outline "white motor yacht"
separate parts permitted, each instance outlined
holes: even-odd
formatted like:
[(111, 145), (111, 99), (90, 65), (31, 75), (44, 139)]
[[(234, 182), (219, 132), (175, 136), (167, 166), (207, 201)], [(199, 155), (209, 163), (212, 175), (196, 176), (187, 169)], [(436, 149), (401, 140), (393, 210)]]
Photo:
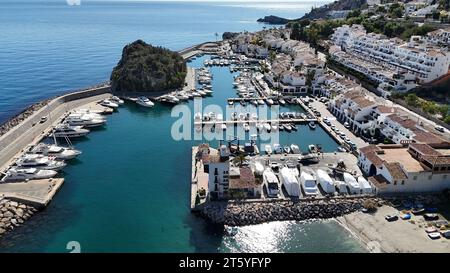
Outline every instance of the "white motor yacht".
[(259, 105), (264, 105), (265, 104), (263, 100), (262, 99), (258, 99), (257, 101)]
[(271, 125), (268, 123), (264, 123), (263, 125), (265, 130), (268, 132), (272, 131), (271, 130)]
[(283, 149), (281, 145), (277, 143), (276, 142), (273, 146), (273, 149), (274, 153), (278, 154), (282, 154), (283, 153)]
[(24, 168), (36, 168), (41, 169), (58, 171), (65, 167), (66, 165), (67, 164), (62, 161), (58, 161), (54, 160), (50, 157), (42, 155), (36, 154), (26, 154), (20, 158), (15, 162), (17, 166)]
[(40, 143), (34, 147), (29, 153), (36, 154), (40, 154), (45, 156), (54, 157), (57, 159), (64, 160), (68, 160), (72, 159), (81, 154), (81, 151), (79, 151), (75, 149), (65, 147), (61, 147), (53, 144), (50, 144)]
[(283, 99), (279, 99), (279, 103), (282, 105), (285, 105), (286, 103), (287, 102)]
[(274, 103), (274, 101), (272, 99), (268, 98), (266, 100), (267, 105), (273, 105)]
[(272, 148), (270, 144), (266, 144), (268, 145), (265, 145), (265, 150), (268, 155), (272, 154)]
[(361, 188), (359, 184), (355, 178), (354, 177), (354, 176), (349, 173), (345, 172), (343, 175), (345, 183), (346, 183), (349, 189), (351, 194), (359, 194), (361, 190)]
[(105, 99), (101, 101), (100, 104), (100, 105), (111, 108), (118, 108), (119, 106), (118, 104), (114, 102), (109, 99)]
[(250, 127), (248, 123), (244, 123), (243, 126), (244, 129), (247, 133), (250, 129)]
[(301, 172), (300, 179), (301, 184), (303, 189), (306, 196), (314, 196), (318, 194), (318, 189), (316, 185), (316, 181), (314, 177), (310, 174), (306, 172)]
[(335, 192), (335, 185), (332, 179), (324, 170), (318, 169), (317, 172), (317, 179), (322, 188), (325, 193), (332, 194)]
[(54, 136), (59, 138), (63, 138), (68, 137), (66, 138), (81, 137), (86, 136), (90, 131), (86, 129), (81, 126), (70, 126), (69, 124), (63, 123), (65, 124), (60, 124), (55, 127), (53, 133)]
[(281, 176), (281, 180), (283, 185), (286, 190), (287, 193), (291, 196), (296, 197), (300, 196), (300, 187), (297, 176), (293, 168), (283, 167), (280, 172)]
[(1, 181), (3, 182), (14, 181), (23, 181), (37, 179), (46, 179), (51, 178), (57, 175), (57, 172), (53, 170), (46, 170), (34, 168), (19, 168), (13, 167), (7, 171)]
[(300, 150), (298, 145), (294, 144), (290, 144), (292, 145), (290, 147), (293, 154), (300, 154)]
[(224, 130), (228, 129), (227, 128), (227, 125), (224, 123), (221, 124), (221, 129)]
[(137, 101), (135, 102), (139, 105), (146, 107), (153, 107), (154, 105), (154, 103), (149, 99), (147, 97), (141, 96), (142, 97), (138, 97)]
[(105, 124), (106, 120), (103, 118), (93, 118), (91, 114), (70, 114), (65, 120), (65, 122), (71, 126), (82, 126), (87, 128), (101, 126)]
[(278, 196), (280, 189), (279, 181), (275, 174), (274, 173), (271, 168), (267, 168), (263, 173), (263, 182), (266, 186), (268, 196), (271, 197), (278, 197)]
[(357, 180), (360, 186), (362, 193), (367, 194), (372, 194), (373, 192), (373, 190), (370, 184), (364, 177), (360, 176), (359, 176)]
[(123, 100), (116, 96), (112, 96), (110, 99), (111, 101), (118, 104), (118, 105), (122, 105), (124, 104), (124, 100)]

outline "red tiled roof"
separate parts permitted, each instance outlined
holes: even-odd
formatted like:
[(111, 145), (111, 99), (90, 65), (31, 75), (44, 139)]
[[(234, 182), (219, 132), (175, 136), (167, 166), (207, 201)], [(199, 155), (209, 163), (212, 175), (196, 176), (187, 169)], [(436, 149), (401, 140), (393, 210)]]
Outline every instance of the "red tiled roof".
[(437, 156), (442, 155), (442, 154), (427, 144), (419, 143), (411, 143), (409, 146), (409, 148), (414, 150), (423, 155), (433, 156)]
[(404, 171), (403, 170), (400, 163), (396, 162), (389, 162), (391, 163), (385, 162), (384, 165), (391, 175), (394, 180), (403, 180), (408, 178)]
[(242, 167), (239, 169), (240, 173), (240, 177), (238, 178), (230, 178), (229, 181), (229, 188), (232, 189), (246, 189), (258, 187), (261, 185), (256, 180), (254, 175), (253, 172), (250, 167)]
[(436, 145), (440, 146), (444, 145), (450, 145), (450, 142), (433, 133), (420, 130), (415, 130), (414, 132), (415, 136), (413, 138), (416, 142), (425, 143), (431, 145)]
[(377, 188), (382, 189), (387, 187), (387, 184), (391, 184), (381, 175), (374, 175), (376, 176), (369, 177), (368, 180), (371, 183)]
[(416, 126), (417, 122), (408, 118), (402, 117), (396, 114), (392, 114), (388, 116), (392, 121), (397, 123), (401, 126), (405, 128), (412, 129), (416, 128)]
[(392, 107), (388, 107), (383, 105), (379, 105), (378, 104), (377, 109), (380, 113), (391, 113), (393, 112), (393, 108)]

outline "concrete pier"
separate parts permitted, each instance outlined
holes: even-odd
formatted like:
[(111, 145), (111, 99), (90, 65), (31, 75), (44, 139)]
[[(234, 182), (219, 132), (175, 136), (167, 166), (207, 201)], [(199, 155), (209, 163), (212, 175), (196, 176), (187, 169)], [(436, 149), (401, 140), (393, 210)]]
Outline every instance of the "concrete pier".
[(32, 180), (24, 182), (0, 183), (0, 196), (8, 199), (16, 201), (39, 208), (45, 207), (53, 198), (56, 193), (60, 188), (64, 182), (64, 178), (51, 178), (53, 179)]

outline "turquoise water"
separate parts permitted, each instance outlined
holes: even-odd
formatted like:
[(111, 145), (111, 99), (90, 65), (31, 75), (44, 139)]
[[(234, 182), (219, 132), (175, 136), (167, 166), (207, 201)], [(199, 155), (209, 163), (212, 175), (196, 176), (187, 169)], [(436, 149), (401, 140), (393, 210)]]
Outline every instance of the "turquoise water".
[[(144, 109), (128, 103), (117, 112), (108, 117), (107, 127), (91, 132), (87, 137), (73, 144), (84, 153), (64, 169), (65, 183), (48, 208), (35, 216), (24, 225), (0, 240), (0, 252), (68, 252), (66, 246), (69, 241), (79, 241), (82, 252), (319, 252), (360, 252), (365, 250), (346, 231), (334, 222), (276, 222), (241, 228), (235, 237), (224, 236), (221, 228), (209, 224), (189, 212), (191, 147), (201, 141), (174, 141), (169, 133), (175, 118), (171, 117), (171, 107), (157, 104), (153, 109)], [(3, 86), (0, 90), (0, 105), (4, 116), (23, 104), (70, 87), (82, 86), (103, 80), (117, 59), (122, 45), (144, 33), (147, 38), (175, 49), (209, 39), (214, 31), (256, 29), (261, 27), (252, 20), (272, 12), (261, 8), (192, 3), (157, 4), (103, 4), (84, 1), (80, 18), (86, 19), (71, 27), (67, 24), (73, 15), (65, 6), (53, 3), (41, 4), (1, 4), (0, 31), (2, 37), (0, 51)], [(281, 134), (281, 144), (298, 143), (304, 150), (309, 143), (321, 143), (325, 151), (335, 151), (337, 144), (319, 128), (313, 131), (303, 126), (297, 133)], [(233, 75), (225, 68), (212, 68), (214, 96), (204, 100), (202, 104), (225, 104), (225, 99), (234, 96), (231, 81)], [(185, 34), (184, 24), (168, 23), (168, 28), (153, 25), (156, 17), (175, 13), (189, 25), (190, 32)], [(26, 25), (30, 26), (28, 38), (11, 29), (26, 29)], [(299, 13), (289, 9), (280, 14), (288, 17), (297, 17)], [(203, 11), (202, 16), (193, 16), (180, 11)], [(32, 17), (27, 19), (14, 18), (13, 13)], [(69, 49), (65, 55), (60, 46), (67, 43)], [(204, 26), (203, 20), (211, 20), (211, 26)], [(201, 65), (201, 58), (190, 65), (197, 66)], [(148, 22), (136, 27), (136, 20)], [(42, 22), (40, 26), (31, 27), (33, 22)], [(288, 110), (302, 111), (296, 105)], [(56, 26), (55, 21), (62, 22), (61, 26)], [(249, 23), (241, 23), (246, 17)], [(88, 32), (82, 37), (82, 29)], [(23, 40), (23, 46), (16, 46)], [(38, 9), (42, 14), (34, 13)], [(19, 93), (24, 96), (11, 95)]]

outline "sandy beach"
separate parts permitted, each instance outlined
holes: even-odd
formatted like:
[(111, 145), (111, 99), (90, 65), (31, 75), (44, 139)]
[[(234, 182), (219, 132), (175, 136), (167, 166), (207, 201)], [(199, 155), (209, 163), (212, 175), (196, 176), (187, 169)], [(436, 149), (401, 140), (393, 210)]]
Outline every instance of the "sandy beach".
[(430, 252), (445, 253), (450, 253), (450, 239), (442, 238), (435, 240), (430, 239), (425, 231), (427, 224), (422, 216), (412, 216), (412, 222), (400, 219), (393, 222), (388, 222), (383, 218), (389, 214), (398, 214), (398, 210), (392, 207), (384, 205), (378, 209), (375, 213), (371, 214), (365, 213), (359, 211), (337, 218), (337, 221), (351, 232), (365, 244), (369, 251), (373, 253), (386, 252), (390, 253), (394, 252), (407, 253), (428, 253)]

